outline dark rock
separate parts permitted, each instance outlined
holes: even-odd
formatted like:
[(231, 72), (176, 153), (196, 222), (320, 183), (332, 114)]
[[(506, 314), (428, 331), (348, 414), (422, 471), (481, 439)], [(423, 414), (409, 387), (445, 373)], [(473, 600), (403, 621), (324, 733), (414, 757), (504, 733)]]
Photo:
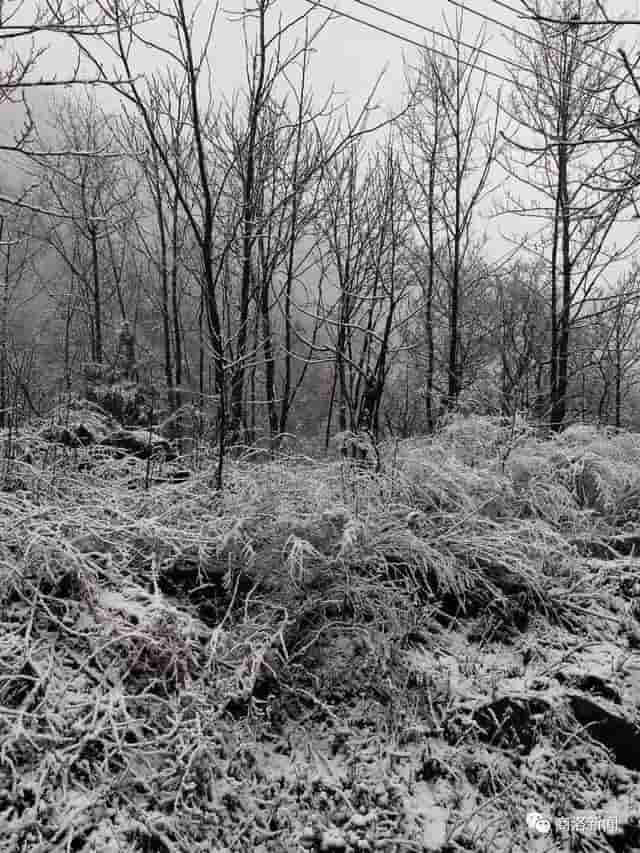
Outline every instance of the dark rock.
[(626, 627), (625, 633), (628, 644), (631, 649), (640, 649), (640, 631), (634, 624), (630, 623)]
[(86, 446), (96, 443), (97, 439), (95, 430), (89, 427), (84, 423), (80, 423), (75, 429), (75, 435), (81, 445)]
[(143, 459), (151, 457), (160, 457), (166, 460), (174, 459), (176, 455), (168, 441), (155, 433), (145, 429), (134, 430), (118, 429), (101, 439), (100, 444), (118, 449)]
[(69, 447), (79, 447), (99, 443), (114, 429), (116, 425), (112, 418), (99, 407), (86, 401), (73, 401), (69, 404), (56, 407), (50, 416), (49, 423), (40, 432), (40, 436), (46, 441), (59, 443)]
[(578, 722), (585, 726), (590, 736), (611, 751), (617, 763), (631, 770), (640, 770), (640, 728), (620, 713), (611, 711), (601, 703), (596, 701), (581, 694), (569, 694), (569, 700), (570, 708)]
[(560, 684), (572, 688), (601, 697), (616, 704), (621, 704), (621, 697), (619, 691), (599, 675), (576, 672), (559, 670), (553, 674), (553, 678)]
[(76, 447), (80, 446), (80, 441), (72, 430), (67, 427), (58, 425), (50, 425), (41, 430), (40, 437), (47, 442), (62, 444), (66, 447)]
[(540, 716), (547, 713), (551, 707), (548, 702), (538, 697), (524, 697), (510, 696), (500, 698), (477, 709), (473, 715), (473, 721), (477, 727), (481, 740), (506, 749), (516, 748), (528, 755), (536, 742), (540, 728)]
[(142, 425), (147, 423), (152, 405), (153, 391), (149, 392), (136, 382), (123, 379), (111, 383), (107, 382), (88, 386), (87, 391), (87, 398), (99, 405), (118, 421), (128, 426)]
[(223, 591), (225, 571), (221, 568), (216, 574), (209, 571), (207, 567), (201, 565), (199, 560), (187, 556), (182, 558), (163, 570), (158, 580), (159, 587), (164, 594), (171, 595), (178, 595), (183, 596), (189, 594), (193, 589), (206, 590), (215, 588), (219, 591)]
[(189, 437), (212, 438), (216, 427), (215, 418), (208, 415), (197, 407), (191, 404), (187, 404), (174, 412), (164, 414), (164, 418), (159, 412), (157, 432), (162, 436), (168, 439), (173, 439), (177, 437)]
[(53, 411), (48, 424), (39, 433), (45, 441), (60, 443), (68, 447), (77, 447), (95, 445), (111, 447), (121, 451), (122, 456), (129, 454), (144, 458), (152, 457), (173, 460), (176, 455), (170, 443), (156, 432), (145, 429), (125, 429), (106, 411), (96, 404), (86, 400), (74, 400), (67, 404), (58, 407)]
[(640, 533), (636, 532), (634, 533), (623, 534), (613, 537), (607, 541), (608, 546), (622, 556), (631, 556), (640, 554)]
[(586, 674), (576, 679), (575, 685), (579, 690), (596, 695), (613, 702), (618, 705), (621, 704), (621, 698), (619, 692), (602, 678), (594, 674)]
[(615, 832), (609, 832), (605, 831), (604, 834), (610, 846), (615, 853), (631, 853), (640, 849), (640, 821), (638, 817), (632, 816), (629, 820), (616, 827)]

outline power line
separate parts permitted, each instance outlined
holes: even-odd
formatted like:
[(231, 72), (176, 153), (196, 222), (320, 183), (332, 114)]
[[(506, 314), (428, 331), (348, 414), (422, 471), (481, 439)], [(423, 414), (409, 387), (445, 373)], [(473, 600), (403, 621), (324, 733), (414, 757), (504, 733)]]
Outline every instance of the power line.
[[(510, 84), (516, 82), (513, 77), (509, 77), (467, 60), (462, 60), (440, 49), (415, 40), (405, 35), (399, 34), (369, 20), (357, 16), (337, 8), (329, 6), (319, 0), (304, 0), (314, 7), (321, 8), (336, 16), (344, 18), (401, 41), (436, 54), (454, 62), (459, 62), (467, 67), (483, 72), (490, 76)], [(476, 52), (481, 53), (507, 66), (530, 74), (532, 70), (477, 46), (471, 45), (466, 42), (459, 41), (452, 36), (422, 24), (412, 19), (397, 14), (367, 0), (352, 0), (361, 5), (421, 30), (449, 40), (456, 44), (461, 44)], [(517, 79), (518, 87), (528, 91), (535, 95), (539, 95), (538, 89)], [(607, 99), (593, 91), (586, 90), (576, 87), (586, 94), (593, 96), (604, 103), (608, 103)]]
[[(497, 61), (505, 63), (513, 67), (517, 67), (529, 74), (530, 69), (512, 61), (508, 61), (501, 57), (479, 46), (467, 43), (448, 34), (386, 9), (370, 0), (352, 0), (360, 5), (426, 32), (459, 44), (483, 54)], [(525, 33), (469, 8), (454, 0), (448, 0), (464, 10), (468, 11), (511, 29), (526, 38), (535, 41), (533, 37)], [(577, 41), (593, 50), (615, 60), (619, 60), (618, 56), (598, 46), (589, 44), (580, 39), (576, 38)], [(497, 4), (515, 13), (518, 11), (502, 0), (491, 0)], [(560, 49), (539, 40), (539, 44), (549, 46), (559, 52)], [(599, 67), (581, 59), (582, 63), (596, 69)], [(614, 77), (621, 82), (628, 82), (626, 78)]]
[[(346, 19), (359, 24), (408, 44), (433, 53), (454, 62), (459, 62), (466, 67), (480, 71), (485, 74), (512, 85), (513, 79), (475, 63), (460, 59), (434, 46), (430, 46), (404, 35), (397, 33), (377, 24), (352, 14), (327, 5), (319, 0), (304, 0), (312, 6), (325, 10), (332, 15)], [(518, 83), (521, 88), (526, 89), (534, 94), (538, 94), (538, 90), (524, 83)], [(510, 64), (507, 60), (501, 59), (504, 64)], [(421, 28), (421, 24), (416, 26)]]
[[(548, 19), (544, 19), (522, 15), (519, 10), (504, 0), (491, 0), (495, 5), (511, 12), (522, 20), (553, 23)], [(639, 121), (638, 117), (630, 121), (608, 124), (604, 125), (608, 132), (617, 132), (624, 133), (625, 130), (638, 127)], [(618, 61), (619, 56), (596, 45), (588, 43), (574, 35), (573, 37), (581, 44), (584, 45), (608, 58)], [(627, 84), (634, 84), (638, 88), (636, 82), (633, 78), (633, 70), (629, 66), (624, 51), (620, 50), (619, 52), (625, 62), (628, 72), (627, 78), (624, 79)], [(514, 29), (510, 25), (497, 22), (499, 25)], [(469, 8), (472, 13), (481, 15), (483, 14)], [(458, 4), (457, 0), (448, 0), (452, 3)], [(619, 24), (616, 22), (610, 22), (612, 26)], [(532, 36), (525, 35), (525, 38), (533, 39)], [(586, 23), (583, 20), (578, 23)], [(616, 75), (615, 79), (620, 80)]]
[(566, 20), (542, 15), (529, 8), (528, 3), (522, 2), (526, 9), (533, 14), (527, 15), (519, 14), (522, 19), (534, 20), (552, 24), (558, 24), (570, 27), (576, 27), (581, 25), (602, 26), (640, 25), (640, 20), (636, 19), (612, 19), (607, 16), (600, 2), (597, 4), (604, 16), (604, 20), (596, 19), (582, 19), (578, 18)]
[[(503, 0), (491, 0), (494, 4), (511, 12), (522, 20), (536, 21), (539, 23), (554, 23), (552, 19), (537, 18), (524, 15), (521, 14), (520, 10)], [(555, 24), (563, 24), (567, 27), (575, 26), (578, 23), (576, 21), (556, 21)], [(603, 53), (610, 58), (617, 58), (615, 55), (601, 48), (600, 49)], [(585, 41), (574, 36), (581, 44), (586, 45)], [(587, 22), (581, 21), (579, 23), (585, 23)]]
[[(370, 0), (353, 0), (353, 2), (396, 20), (439, 37), (453, 42), (456, 46), (461, 45), (497, 61), (507, 65), (511, 68), (520, 70), (528, 74), (531, 73), (531, 69), (517, 62), (509, 61), (478, 45), (473, 45), (407, 17), (386, 9)], [(592, 95), (603, 103), (608, 104), (608, 99), (594, 91), (587, 90), (581, 87), (577, 87), (585, 94)], [(469, 11), (474, 12), (455, 0), (448, 0), (456, 5)], [(599, 70), (597, 66), (582, 60), (580, 61), (584, 64)], [(627, 82), (626, 78), (614, 77), (620, 82)], [(538, 44), (545, 46), (545, 42), (538, 40)], [(560, 51), (560, 49), (549, 45), (553, 49)], [(480, 13), (475, 13), (493, 21)], [(520, 34), (527, 38), (525, 32)], [(612, 56), (605, 51), (600, 51)], [(508, 82), (514, 82), (510, 78)], [(517, 85), (521, 85), (519, 80)]]
[[(447, 0), (452, 4), (485, 20), (506, 28), (535, 44), (562, 53), (561, 49), (557, 47), (483, 13), (468, 6), (458, 0)], [(393, 13), (365, 0), (355, 0), (353, 1), (370, 7), (379, 12), (409, 23), (414, 26), (427, 30), (445, 38), (454, 39), (450, 36)], [(610, 106), (611, 102), (606, 96), (593, 89), (588, 89), (583, 86), (572, 86), (573, 90), (592, 97), (606, 106)], [(619, 60), (618, 56), (596, 45), (590, 44), (574, 36), (577, 42), (594, 51), (612, 59)], [(521, 65), (496, 56), (486, 51), (482, 51), (512, 68), (520, 68), (531, 74), (532, 70)], [(514, 83), (523, 89), (539, 94), (538, 90), (531, 87), (514, 78), (510, 78), (509, 82)], [(516, 13), (517, 9), (502, 0), (491, 0), (497, 5)], [(629, 77), (621, 77), (609, 72), (609, 77), (621, 83), (629, 84)], [(600, 67), (584, 59), (580, 59), (581, 64), (599, 71)], [(621, 129), (616, 124), (607, 127), (608, 131)], [(632, 124), (637, 127), (638, 119)], [(597, 140), (606, 142), (612, 140)]]
[[(448, 2), (464, 11), (476, 16), (489, 23), (495, 24), (532, 43), (561, 54), (563, 51), (558, 47), (521, 30), (507, 23), (466, 5), (458, 0), (448, 0)], [(619, 60), (619, 57), (603, 49), (593, 45), (588, 45), (591, 49), (608, 57)], [(582, 64), (592, 69), (600, 71), (601, 67), (589, 61), (582, 59)], [(610, 74), (612, 78), (617, 80), (622, 83), (629, 83), (628, 78)], [(499, 3), (499, 5), (507, 5), (505, 4)]]
[[(378, 5), (367, 0), (352, 0), (353, 2), (396, 20), (414, 27), (423, 31), (452, 42), (458, 47), (460, 45), (469, 49), (474, 52), (481, 54), (499, 62), (504, 62), (504, 58), (484, 48), (479, 44), (471, 44), (453, 36), (386, 9)], [(518, 68), (523, 71), (528, 72), (528, 68), (512, 61), (511, 65)]]

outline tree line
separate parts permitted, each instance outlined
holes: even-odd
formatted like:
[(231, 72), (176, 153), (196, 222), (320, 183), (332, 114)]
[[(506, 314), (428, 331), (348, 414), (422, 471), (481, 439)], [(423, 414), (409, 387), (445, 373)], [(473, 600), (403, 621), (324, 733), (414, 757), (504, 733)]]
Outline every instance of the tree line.
[[(638, 365), (638, 266), (635, 260), (638, 84), (626, 53), (616, 47), (622, 25), (601, 20), (600, 5), (558, 0), (539, 4), (512, 37), (512, 56), (497, 75), (492, 69), (484, 30), (468, 41), (461, 12), (443, 33), (406, 61), (404, 99), (396, 114), (380, 118), (375, 87), (356, 116), (344, 109), (334, 92), (319, 98), (312, 88), (314, 46), (330, 19), (311, 9), (285, 21), (275, 0), (262, 0), (239, 18), (245, 49), (245, 83), (227, 94), (215, 90), (211, 59), (218, 10), (177, 0), (111, 0), (77, 10), (48, 5), (34, 15), (26, 5), (0, 17), (0, 48), (7, 69), (0, 80), (0, 111), (21, 115), (21, 124), (2, 140), (5, 159), (0, 188), (0, 427), (19, 409), (37, 411), (53, 394), (75, 390), (89, 365), (107, 364), (117, 356), (118, 329), (132, 330), (140, 363), (170, 414), (195, 406), (215, 421), (221, 468), (225, 447), (262, 441), (273, 447), (286, 432), (306, 432), (328, 442), (336, 432), (380, 436), (432, 431), (444, 413), (460, 409), (504, 414), (527, 410), (555, 431), (577, 416), (621, 427), (636, 424)], [(78, 58), (69, 77), (40, 77), (42, 36), (63, 40)], [(502, 230), (500, 258), (486, 236), (488, 227)], [(107, 110), (103, 90), (111, 91), (117, 106)]]

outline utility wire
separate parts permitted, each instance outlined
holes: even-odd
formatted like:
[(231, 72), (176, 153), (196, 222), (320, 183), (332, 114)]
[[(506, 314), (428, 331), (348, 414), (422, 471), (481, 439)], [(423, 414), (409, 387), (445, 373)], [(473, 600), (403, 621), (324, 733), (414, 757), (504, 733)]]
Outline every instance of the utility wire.
[[(521, 14), (520, 10), (504, 0), (491, 0), (495, 5), (509, 11), (518, 16), (521, 20), (536, 21), (539, 23), (549, 22), (548, 19), (532, 17)], [(606, 125), (606, 130), (610, 132), (619, 132), (624, 133), (625, 130), (638, 127), (639, 119), (635, 118), (626, 122), (622, 121), (611, 125)], [(588, 43), (574, 35), (579, 42), (606, 57), (618, 61), (620, 56), (610, 52), (598, 46)], [(626, 80), (627, 84), (638, 85), (633, 78), (633, 69), (629, 68)], [(618, 25), (623, 22), (609, 22), (611, 26)], [(625, 54), (621, 49), (620, 54), (626, 62)], [(448, 1), (458, 5), (457, 0), (450, 0)], [(501, 26), (509, 26), (509, 25), (498, 22)], [(577, 23), (569, 21), (569, 25)], [(483, 14), (476, 11), (475, 14)], [(621, 79), (617, 75), (615, 79)], [(581, 21), (577, 24), (587, 22)]]
[(640, 20), (636, 19), (610, 19), (607, 15), (601, 3), (596, 0), (597, 5), (603, 16), (603, 20), (597, 19), (583, 19), (577, 18), (566, 20), (542, 15), (530, 7), (527, 3), (522, 0), (524, 8), (531, 14), (527, 15), (519, 14), (523, 19), (534, 20), (555, 24), (563, 24), (567, 26), (577, 26), (584, 24), (594, 26), (640, 25)]
[[(551, 50), (562, 55), (562, 49), (505, 22), (491, 16), (481, 11), (466, 5), (458, 0), (448, 0), (448, 2), (464, 11), (476, 16), (489, 23), (493, 23), (530, 42)], [(594, 45), (587, 46), (595, 52), (619, 61), (620, 57)], [(601, 71), (601, 66), (595, 64), (584, 59), (580, 59), (582, 64), (594, 70)], [(622, 83), (629, 83), (628, 78), (610, 74), (612, 78)], [(498, 5), (506, 5), (501, 3)]]
[[(372, 22), (336, 8), (327, 5), (319, 0), (304, 0), (312, 6), (325, 10), (332, 15), (346, 19), (359, 24), (408, 44), (430, 52), (452, 61), (478, 71), (512, 85), (514, 79), (504, 75), (473, 62), (458, 58), (442, 50), (393, 31)], [(538, 90), (524, 83), (518, 83), (520, 87), (538, 95)], [(510, 64), (507, 60), (499, 59), (505, 64)]]
[[(531, 69), (517, 62), (507, 60), (480, 46), (471, 44), (448, 34), (386, 9), (370, 0), (352, 0), (357, 4), (436, 36), (453, 42), (456, 46), (459, 44), (501, 63), (529, 74), (531, 73)], [(610, 101), (600, 93), (579, 87), (584, 93), (594, 96), (596, 100), (608, 105)], [(537, 40), (523, 32), (510, 28), (526, 38), (536, 42), (540, 45), (562, 52), (560, 48), (548, 45), (543, 40)], [(448, 0), (466, 11), (475, 12), (475, 11), (454, 0)], [(580, 62), (594, 69), (600, 70), (598, 66), (581, 59)], [(623, 84), (628, 82), (627, 77), (622, 78), (614, 75), (609, 75)], [(591, 47), (619, 61), (619, 58), (601, 49)], [(495, 23), (499, 22), (480, 13), (476, 12), (482, 17)], [(512, 8), (500, 2), (500, 4)], [(508, 82), (514, 82), (511, 78)], [(521, 85), (519, 80), (517, 85)]]
[[(495, 23), (521, 36), (527, 40), (538, 45), (561, 53), (562, 49), (550, 44), (508, 24), (472, 8), (457, 0), (447, 1), (463, 10), (476, 15), (485, 21)], [(425, 29), (447, 39), (452, 37), (428, 27), (424, 27), (416, 22), (387, 11), (367, 0), (353, 0), (356, 2), (409, 23), (414, 26)], [(573, 88), (594, 98), (607, 106), (611, 103), (610, 99), (596, 90), (584, 88), (578, 85)], [(620, 57), (598, 46), (586, 42), (574, 36), (580, 44), (606, 57), (619, 61)], [(522, 68), (521, 64), (497, 57), (489, 52), (483, 51), (510, 68)], [(497, 5), (517, 14), (517, 9), (502, 0), (491, 0)], [(622, 84), (630, 85), (629, 76), (623, 77), (610, 73), (610, 77)], [(605, 128), (610, 132), (623, 131), (625, 128), (624, 123), (614, 124)], [(510, 78), (510, 82), (530, 91), (534, 91), (532, 87), (526, 85), (516, 78)], [(600, 70), (600, 66), (581, 58), (580, 63), (595, 70)], [(634, 119), (630, 126), (638, 127), (638, 119)], [(529, 67), (524, 69), (528, 74), (533, 73)], [(615, 141), (599, 139), (600, 142)]]
[[(479, 46), (473, 45), (458, 39), (448, 34), (386, 9), (370, 0), (353, 0), (353, 2), (408, 25), (463, 46), (483, 54), (494, 60), (530, 73), (530, 69), (515, 62), (507, 60)], [(464, 10), (472, 12), (488, 20), (510, 28), (524, 37), (536, 42), (533, 37), (526, 34), (470, 8), (454, 0), (448, 0)], [(620, 57), (598, 46), (589, 44), (574, 36), (578, 42), (598, 53), (619, 61)], [(502, 0), (491, 0), (497, 4), (517, 14), (517, 10)], [(560, 52), (562, 50), (538, 39), (537, 43)], [(597, 65), (581, 60), (581, 62), (595, 69), (600, 69)], [(626, 77), (622, 78), (610, 75), (620, 82), (628, 82)]]
[[(519, 87), (535, 95), (539, 94), (538, 89), (521, 81), (492, 70), (467, 60), (461, 60), (441, 49), (431, 46), (390, 30), (367, 19), (362, 18), (334, 7), (330, 7), (319, 0), (304, 0), (311, 5), (325, 10), (336, 16), (344, 18), (396, 39), (436, 54), (454, 62), (459, 62), (467, 67), (481, 71), (492, 77), (510, 84), (516, 82)], [(399, 15), (367, 0), (352, 0), (360, 5), (365, 6), (377, 12), (439, 37), (458, 43), (501, 63), (512, 69), (523, 71), (528, 74), (532, 73), (531, 69), (486, 50), (462, 41), (458, 42), (454, 37), (404, 16)], [(586, 94), (593, 96), (604, 104), (608, 104), (609, 100), (593, 91), (575, 87)], [(497, 0), (493, 1), (513, 11), (513, 8)], [(542, 46), (546, 43), (539, 41)]]
[[(398, 21), (409, 25), (428, 33), (452, 42), (458, 47), (460, 45), (498, 62), (504, 62), (504, 57), (501, 57), (477, 44), (473, 44), (448, 34), (386, 9), (368, 0), (351, 0), (353, 2)], [(523, 71), (527, 72), (530, 70), (516, 62), (510, 62), (511, 65)]]
[[(529, 91), (535, 95), (539, 95), (538, 89), (523, 82), (464, 59), (460, 59), (440, 49), (388, 29), (371, 21), (327, 5), (319, 0), (304, 0), (314, 7), (323, 9), (331, 14), (359, 24), (403, 42), (443, 57), (454, 62), (459, 62), (465, 66), (482, 72), (501, 81), (511, 84), (517, 83), (519, 88)], [(453, 37), (410, 19), (387, 10), (367, 0), (355, 0), (353, 1), (378, 12), (440, 37), (446, 38), (457, 44), (457, 40)], [(484, 54), (510, 68), (523, 70), (531, 74), (531, 69), (498, 56), (477, 46), (470, 45), (465, 42), (458, 42), (473, 50)], [(589, 94), (604, 103), (610, 103), (607, 99), (593, 91), (581, 89), (585, 94)], [(499, 5), (514, 11), (512, 7), (500, 0), (491, 0)], [(615, 132), (618, 128), (614, 126), (606, 129)]]
[[(550, 19), (532, 17), (522, 14), (520, 10), (504, 0), (490, 0), (496, 5), (514, 14), (522, 20), (535, 21), (539, 23), (546, 23), (560, 25), (564, 24), (567, 27), (576, 28), (581, 24), (588, 23), (584, 21), (554, 21)], [(601, 51), (610, 58), (617, 58), (615, 54), (600, 48)], [(583, 44), (587, 44), (585, 41), (574, 36)]]

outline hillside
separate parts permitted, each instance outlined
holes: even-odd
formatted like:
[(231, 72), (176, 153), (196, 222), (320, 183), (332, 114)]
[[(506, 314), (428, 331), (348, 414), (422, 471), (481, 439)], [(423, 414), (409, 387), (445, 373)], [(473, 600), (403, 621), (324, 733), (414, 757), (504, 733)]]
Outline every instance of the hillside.
[(326, 851), (617, 851), (640, 849), (640, 436), (574, 426), (552, 440), (538, 438), (528, 426), (475, 418), (454, 420), (435, 437), (384, 445), (378, 474), (341, 458), (319, 460), (294, 452), (271, 461), (228, 460), (224, 493), (214, 492), (214, 461), (203, 451), (163, 464), (93, 448), (67, 449), (30, 434), (28, 461), (4, 460), (0, 515), (0, 853), (200, 853)]

